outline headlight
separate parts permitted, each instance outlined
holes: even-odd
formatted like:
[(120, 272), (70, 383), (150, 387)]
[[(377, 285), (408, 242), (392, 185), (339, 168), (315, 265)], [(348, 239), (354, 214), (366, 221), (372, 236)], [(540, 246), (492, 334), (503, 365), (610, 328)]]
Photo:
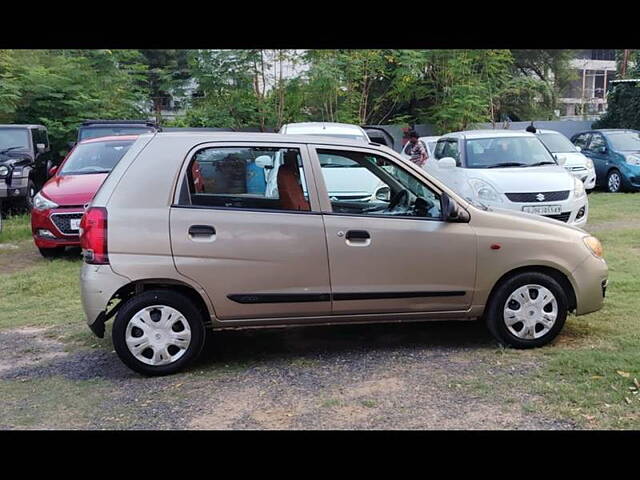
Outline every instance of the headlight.
[(580, 198), (586, 195), (586, 193), (584, 185), (582, 181), (575, 177), (573, 177), (574, 185), (574, 194), (575, 198)]
[(636, 154), (629, 154), (624, 156), (627, 163), (631, 165), (640, 166), (640, 156)]
[(603, 258), (603, 248), (601, 243), (596, 237), (592, 236), (587, 236), (582, 239), (584, 243), (595, 256), (599, 258)]
[(480, 179), (470, 179), (469, 182), (472, 188), (474, 194), (477, 199), (481, 201), (497, 203), (501, 203), (502, 199), (500, 195), (494, 187), (488, 183)]
[(586, 158), (586, 168), (592, 170), (594, 169), (594, 165), (592, 159), (588, 157), (584, 157)]
[(33, 203), (33, 208), (37, 210), (46, 210), (59, 207), (60, 206), (51, 201), (39, 193), (34, 196)]
[(3, 165), (4, 166), (0, 166), (0, 176), (5, 176), (9, 173), (9, 169), (8, 167)]

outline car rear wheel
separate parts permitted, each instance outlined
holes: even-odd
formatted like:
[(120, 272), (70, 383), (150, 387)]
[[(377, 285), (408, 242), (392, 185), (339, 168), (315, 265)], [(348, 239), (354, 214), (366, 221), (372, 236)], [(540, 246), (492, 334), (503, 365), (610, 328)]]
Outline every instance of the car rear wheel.
[(60, 257), (65, 251), (65, 247), (63, 245), (62, 247), (46, 248), (39, 248), (39, 250), (42, 256), (49, 259), (56, 258)]
[(113, 326), (112, 337), (115, 350), (122, 361), (132, 370), (145, 375), (164, 375), (176, 373), (198, 357), (204, 345), (205, 329), (201, 313), (186, 296), (167, 290), (153, 290), (133, 297), (125, 302), (118, 312)]
[(486, 319), (489, 330), (498, 341), (504, 345), (522, 349), (540, 347), (552, 341), (561, 330), (566, 320), (568, 309), (567, 295), (557, 281), (549, 275), (537, 272), (526, 272), (515, 275), (503, 282), (496, 290), (489, 301)]
[(620, 172), (617, 170), (613, 170), (608, 173), (607, 178), (607, 190), (612, 193), (616, 193), (622, 191), (622, 178)]

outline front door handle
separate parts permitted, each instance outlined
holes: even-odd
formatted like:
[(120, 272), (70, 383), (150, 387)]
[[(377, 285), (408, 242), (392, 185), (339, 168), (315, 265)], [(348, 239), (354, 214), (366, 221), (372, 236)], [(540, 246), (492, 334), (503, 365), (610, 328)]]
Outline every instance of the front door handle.
[(193, 225), (189, 227), (188, 232), (190, 236), (206, 236), (210, 237), (216, 234), (216, 230), (213, 226), (205, 225)]
[(345, 236), (346, 240), (365, 240), (370, 239), (370, 235), (369, 232), (362, 230), (350, 230), (348, 231), (347, 231)]

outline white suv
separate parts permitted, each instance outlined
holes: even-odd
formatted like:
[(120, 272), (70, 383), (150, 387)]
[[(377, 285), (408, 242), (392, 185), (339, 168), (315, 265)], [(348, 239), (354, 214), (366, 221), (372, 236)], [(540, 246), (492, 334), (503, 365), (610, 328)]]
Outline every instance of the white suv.
[(580, 227), (586, 225), (588, 214), (588, 204), (584, 183), (561, 167), (535, 134), (517, 131), (478, 130), (450, 133), (440, 138), (436, 146), (434, 162), (427, 162), (425, 169), (467, 199), (481, 205), (494, 208), (502, 208), (540, 215)]

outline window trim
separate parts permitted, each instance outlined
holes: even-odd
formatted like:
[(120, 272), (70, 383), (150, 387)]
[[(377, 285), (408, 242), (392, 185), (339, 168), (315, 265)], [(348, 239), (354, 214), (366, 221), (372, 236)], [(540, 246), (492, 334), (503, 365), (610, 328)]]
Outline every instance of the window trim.
[(318, 154), (318, 150), (332, 150), (338, 152), (343, 151), (356, 152), (378, 156), (392, 163), (399, 168), (421, 181), (429, 188), (435, 192), (440, 198), (440, 204), (444, 190), (436, 186), (427, 178), (423, 175), (424, 171), (414, 172), (400, 161), (380, 151), (364, 147), (360, 147), (313, 144), (308, 145), (313, 167), (321, 209), (323, 215), (342, 216), (365, 218), (373, 218), (445, 222), (442, 212), (442, 207), (440, 218), (421, 217), (350, 213), (334, 212), (333, 207), (329, 199), (328, 191), (325, 183), (320, 164), (320, 160)]
[[(278, 142), (222, 141), (220, 142), (204, 142), (191, 147), (182, 161), (172, 195), (171, 208), (189, 208), (210, 210), (241, 211), (248, 211), (256, 213), (277, 213), (300, 214), (320, 214), (318, 193), (312, 180), (314, 176), (308, 148), (306, 144), (291, 142)], [(270, 209), (212, 206), (200, 205), (185, 205), (180, 203), (180, 194), (183, 182), (187, 181), (188, 168), (194, 157), (199, 151), (210, 148), (253, 148), (255, 147), (261, 148), (263, 147), (276, 149), (283, 148), (294, 148), (299, 150), (300, 152), (310, 206), (310, 211), (298, 210)]]

